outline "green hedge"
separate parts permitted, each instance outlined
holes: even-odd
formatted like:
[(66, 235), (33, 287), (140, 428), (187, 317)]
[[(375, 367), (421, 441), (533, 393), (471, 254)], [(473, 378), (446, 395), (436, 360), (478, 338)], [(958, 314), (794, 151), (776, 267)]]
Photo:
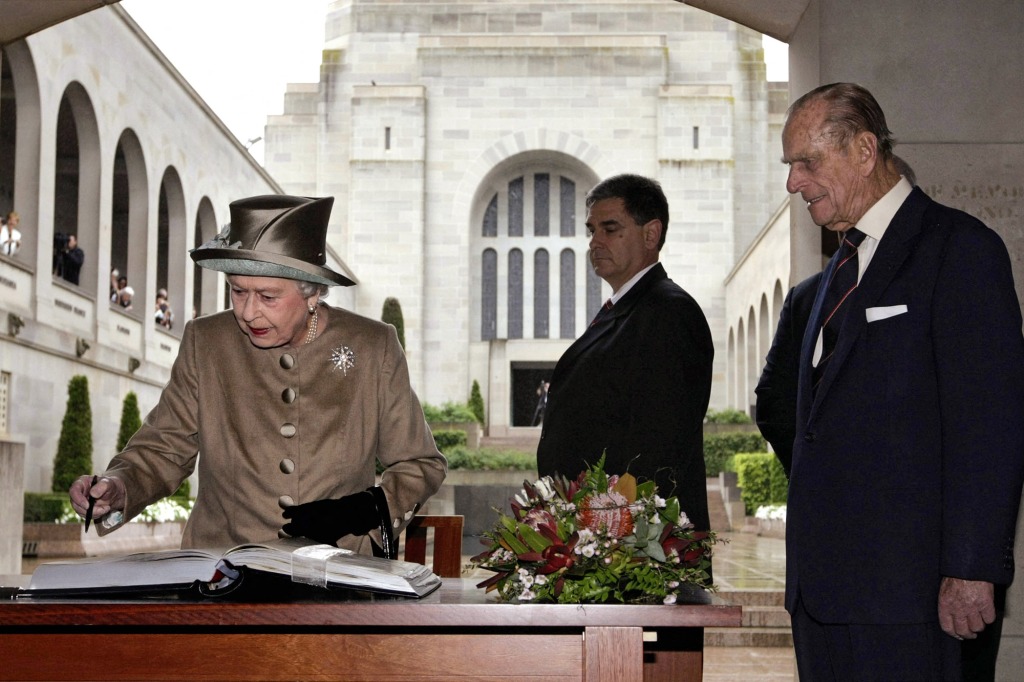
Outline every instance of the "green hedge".
[(767, 450), (767, 442), (757, 433), (723, 433), (721, 434), (705, 434), (704, 439), (704, 454), (707, 476), (711, 477), (716, 476), (722, 471), (728, 471), (728, 461), (733, 455), (743, 452), (759, 452)]
[(47, 523), (52, 522), (61, 517), (64, 501), (68, 499), (68, 493), (43, 493), (25, 492), (24, 497), (24, 506), (23, 521), (27, 523)]
[(469, 422), (473, 422), (477, 421), (477, 416), (469, 406), (465, 404), (450, 402), (446, 402), (443, 406), (439, 408), (431, 404), (424, 402), (422, 406), (427, 423)]
[(783, 468), (775, 455), (770, 453), (739, 453), (734, 456), (732, 464), (736, 470), (742, 498), (748, 515), (755, 513), (758, 507), (773, 504), (785, 504), (787, 499), (787, 481)]
[(471, 449), (464, 446), (457, 446), (444, 454), (448, 460), (450, 470), (507, 470), (536, 471), (537, 463), (535, 453), (512, 450), (497, 450), (488, 448), (478, 449)]
[(709, 409), (704, 420), (708, 423), (727, 424), (749, 424), (753, 423), (751, 418), (747, 413), (734, 409), (726, 409), (718, 411)]
[(457, 446), (465, 446), (467, 443), (467, 435), (466, 430), (456, 429), (450, 430), (439, 430), (433, 431), (433, 435), (437, 448), (443, 453)]

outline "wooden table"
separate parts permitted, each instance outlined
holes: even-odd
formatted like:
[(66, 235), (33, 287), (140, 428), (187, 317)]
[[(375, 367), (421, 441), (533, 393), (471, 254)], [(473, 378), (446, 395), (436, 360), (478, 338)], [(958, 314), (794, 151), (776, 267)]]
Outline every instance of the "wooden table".
[(375, 680), (573, 680), (625, 682), (647, 680), (701, 680), (703, 626), (740, 626), (741, 608), (703, 594), (705, 603), (666, 605), (575, 605), (501, 603), (475, 586), (474, 580), (450, 578), (432, 596), (415, 600), (354, 594), (276, 603), (160, 600), (109, 601), (0, 599), (0, 679), (146, 680)]

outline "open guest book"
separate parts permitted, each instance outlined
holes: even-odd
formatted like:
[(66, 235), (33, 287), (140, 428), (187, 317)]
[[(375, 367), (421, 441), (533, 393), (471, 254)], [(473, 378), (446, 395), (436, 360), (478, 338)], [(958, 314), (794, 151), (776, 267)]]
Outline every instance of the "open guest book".
[(429, 594), (440, 586), (442, 580), (425, 566), (415, 563), (363, 555), (303, 538), (287, 538), (261, 543), (243, 544), (227, 550), (207, 549), (166, 550), (105, 557), (43, 563), (35, 568), (28, 587), (20, 591), (17, 597), (89, 597), (105, 595), (145, 595), (175, 592), (210, 596), (261, 597), (258, 591), (294, 585), (359, 590), (418, 598)]

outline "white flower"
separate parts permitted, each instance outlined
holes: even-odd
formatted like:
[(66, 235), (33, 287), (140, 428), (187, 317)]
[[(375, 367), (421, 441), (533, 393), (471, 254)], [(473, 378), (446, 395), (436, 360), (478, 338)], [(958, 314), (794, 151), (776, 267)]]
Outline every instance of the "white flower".
[(534, 486), (536, 491), (542, 500), (547, 501), (551, 500), (555, 493), (552, 483), (552, 479), (546, 475), (545, 477), (537, 481)]
[(584, 557), (590, 558), (594, 556), (597, 551), (593, 543), (586, 545), (579, 551)]
[(545, 575), (541, 574), (536, 576), (535, 581), (535, 585), (541, 586), (547, 584), (547, 579)]
[(523, 568), (520, 568), (518, 571), (519, 579), (522, 584), (528, 588), (533, 585), (534, 581), (533, 575)]
[(663, 602), (664, 604), (669, 605), (675, 604), (677, 598), (675, 594), (669, 594), (664, 597)]
[(518, 597), (519, 600), (528, 601), (535, 599), (536, 595), (535, 593), (528, 589), (521, 591)]
[(655, 506), (659, 508), (665, 507), (667, 503), (665, 499), (656, 494), (655, 493), (654, 500)]
[(766, 505), (764, 506), (760, 506), (755, 513), (755, 518), (763, 520), (780, 520), (784, 522), (786, 521), (787, 513), (787, 505)]

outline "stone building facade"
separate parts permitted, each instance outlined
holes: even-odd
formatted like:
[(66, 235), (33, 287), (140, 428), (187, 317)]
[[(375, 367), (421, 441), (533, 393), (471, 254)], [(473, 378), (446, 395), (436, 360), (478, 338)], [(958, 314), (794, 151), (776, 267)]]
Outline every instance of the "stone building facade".
[(290, 192), (336, 197), (330, 241), (362, 280), (354, 292), (355, 312), (378, 317), (385, 297), (401, 300), (413, 383), (427, 402), (465, 401), (473, 381), (479, 381), (487, 403), (490, 435), (499, 436), (531, 422), (536, 388), (611, 292), (588, 267), (584, 195), (598, 180), (625, 171), (657, 177), (669, 198), (672, 217), (661, 258), (670, 276), (693, 295), (706, 312), (716, 344), (712, 406), (722, 408), (732, 401), (727, 390), (727, 328), (724, 279), (782, 202), (783, 170), (776, 150), (781, 111), (773, 110), (773, 91), (784, 94), (784, 86), (766, 83), (761, 34), (700, 10), (655, 0), (496, 3), (470, 0), (408, 3), (343, 0), (330, 4), (319, 84), (292, 84), (284, 94), (284, 114), (267, 119), (265, 168)]
[[(119, 5), (92, 11), (3, 46), (0, 68), (0, 214), (16, 211), (20, 215), (21, 247), (14, 255), (0, 255), (0, 439), (25, 444), (24, 486), (29, 491), (47, 491), (71, 377), (80, 373), (89, 379), (94, 445), (94, 466), (100, 470), (114, 454), (123, 399), (130, 390), (136, 392), (143, 415), (154, 405), (170, 372), (185, 321), (191, 316), (224, 308), (224, 275), (196, 270), (186, 251), (216, 235), (228, 220), (228, 204), (239, 197), (281, 192), (280, 186), (256, 162)], [(75, 234), (85, 257), (77, 285), (55, 273), (54, 263), (69, 234)], [(110, 301), (110, 273), (115, 268), (126, 277), (135, 294), (131, 310)], [(154, 323), (154, 302), (159, 288), (166, 288), (177, 320), (170, 330)]]

